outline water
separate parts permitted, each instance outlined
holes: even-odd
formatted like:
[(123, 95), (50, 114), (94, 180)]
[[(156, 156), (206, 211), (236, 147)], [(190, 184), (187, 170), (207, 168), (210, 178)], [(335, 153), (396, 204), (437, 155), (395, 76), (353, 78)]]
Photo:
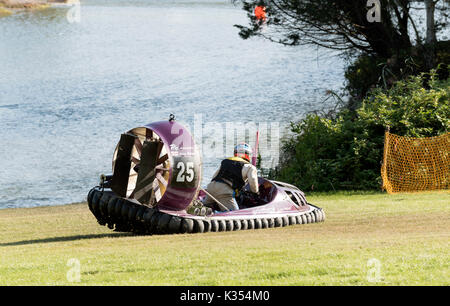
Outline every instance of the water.
[[(278, 122), (282, 124), (301, 118), (306, 112), (329, 106), (323, 104), (326, 89), (338, 90), (343, 84), (343, 62), (311, 47), (289, 48), (260, 39), (242, 40), (233, 24), (247, 24), (246, 12), (227, 1), (91, 1), (82, 2), (80, 23), (68, 23), (65, 9), (54, 9), (37, 12), (25, 12), (0, 19), (0, 208), (63, 204), (84, 201), (88, 190), (97, 183), (99, 174), (111, 172), (112, 153), (121, 133), (136, 126), (168, 118), (173, 112), (181, 122), (192, 123), (195, 114), (202, 114), (203, 122)], [(204, 186), (209, 179), (221, 158), (204, 154)]]

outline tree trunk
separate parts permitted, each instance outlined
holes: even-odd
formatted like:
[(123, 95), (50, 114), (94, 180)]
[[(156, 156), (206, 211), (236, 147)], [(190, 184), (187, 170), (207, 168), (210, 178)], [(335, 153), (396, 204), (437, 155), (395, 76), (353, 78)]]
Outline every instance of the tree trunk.
[(435, 4), (434, 0), (424, 0), (425, 4), (426, 14), (426, 32), (424, 56), (425, 64), (427, 70), (434, 68), (436, 60), (436, 41), (437, 43), (436, 34), (435, 21), (434, 17), (435, 9)]
[(437, 39), (436, 40), (435, 21), (434, 17), (435, 9), (435, 4), (434, 0), (425, 0), (426, 18), (426, 23), (427, 27), (426, 34), (426, 44), (435, 44)]

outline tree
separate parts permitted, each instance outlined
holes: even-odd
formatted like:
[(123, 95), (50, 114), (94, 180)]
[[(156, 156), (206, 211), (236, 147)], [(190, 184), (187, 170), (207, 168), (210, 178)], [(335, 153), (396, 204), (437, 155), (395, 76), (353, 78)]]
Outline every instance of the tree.
[[(259, 36), (280, 44), (295, 46), (300, 45), (315, 45), (326, 48), (338, 50), (349, 56), (369, 56), (377, 59), (377, 63), (381, 61), (387, 63), (392, 73), (403, 73), (408, 58), (415, 58), (415, 73), (431, 70), (436, 64), (436, 34), (447, 26), (448, 16), (446, 10), (449, 5), (449, 0), (308, 0), (242, 0), (243, 9), (247, 11), (250, 23), (248, 26), (234, 25), (240, 29), (239, 35), (245, 39), (255, 36)], [(265, 22), (256, 19), (253, 13), (254, 9), (258, 5), (266, 5), (267, 18)], [(425, 32), (418, 24), (418, 13), (424, 9), (426, 13), (426, 23)], [(435, 18), (439, 10), (439, 19)]]

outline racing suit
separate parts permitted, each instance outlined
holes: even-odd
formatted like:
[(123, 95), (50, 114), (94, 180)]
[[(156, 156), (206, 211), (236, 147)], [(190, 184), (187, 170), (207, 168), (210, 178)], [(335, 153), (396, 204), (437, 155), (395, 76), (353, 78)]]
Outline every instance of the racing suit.
[[(238, 192), (246, 183), (248, 181), (251, 191), (258, 194), (258, 180), (256, 167), (240, 157), (233, 157), (223, 160), (219, 169), (215, 173), (212, 180), (207, 187), (207, 191), (222, 204), (230, 210), (235, 210), (239, 209), (238, 205), (234, 197), (236, 189)], [(211, 197), (207, 195), (204, 201), (205, 206), (214, 206), (215, 201)]]

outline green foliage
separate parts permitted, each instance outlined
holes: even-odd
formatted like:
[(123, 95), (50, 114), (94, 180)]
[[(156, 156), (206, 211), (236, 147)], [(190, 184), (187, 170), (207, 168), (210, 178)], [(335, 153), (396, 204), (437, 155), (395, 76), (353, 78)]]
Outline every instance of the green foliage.
[(446, 40), (448, 41), (442, 41), (438, 42), (436, 47), (437, 59), (438, 67), (437, 72), (441, 80), (449, 78), (449, 69), (445, 69), (450, 65), (450, 40)]
[(363, 55), (363, 56), (358, 57), (356, 61), (352, 64), (348, 66), (345, 72), (345, 76), (347, 83), (346, 88), (351, 96), (360, 99), (364, 98), (365, 94), (370, 90), (371, 86), (378, 84), (379, 78), (382, 72), (382, 68), (380, 66), (381, 60), (374, 56)]
[[(291, 124), (291, 129), (295, 136), (284, 141), (282, 159), (280, 166), (272, 172), (271, 176), (277, 179), (293, 183), (304, 190), (312, 190), (323, 191), (339, 189), (357, 189), (366, 190), (379, 188), (381, 183), (380, 172), (385, 129), (388, 125), (392, 133), (408, 136), (418, 137), (433, 136), (447, 132), (450, 128), (450, 79), (441, 82), (437, 79), (435, 72), (410, 77), (406, 80), (397, 82), (389, 89), (376, 88), (364, 99), (360, 107), (354, 111), (343, 109), (334, 116), (330, 117), (311, 114), (300, 122)], [(426, 82), (427, 90), (423, 87)]]
[[(386, 59), (380, 57), (368, 55), (361, 55), (352, 63), (347, 67), (345, 72), (346, 86), (345, 88), (349, 95), (348, 107), (353, 110), (360, 106), (361, 102), (372, 89), (378, 86), (387, 89), (400, 80), (406, 79), (412, 75), (416, 75), (429, 70), (425, 70), (425, 62), (418, 56), (419, 50), (414, 50), (414, 56), (404, 52), (390, 58)], [(442, 81), (449, 77), (449, 71), (447, 67), (450, 65), (450, 41), (442, 41), (437, 44), (436, 67), (436, 73)]]

